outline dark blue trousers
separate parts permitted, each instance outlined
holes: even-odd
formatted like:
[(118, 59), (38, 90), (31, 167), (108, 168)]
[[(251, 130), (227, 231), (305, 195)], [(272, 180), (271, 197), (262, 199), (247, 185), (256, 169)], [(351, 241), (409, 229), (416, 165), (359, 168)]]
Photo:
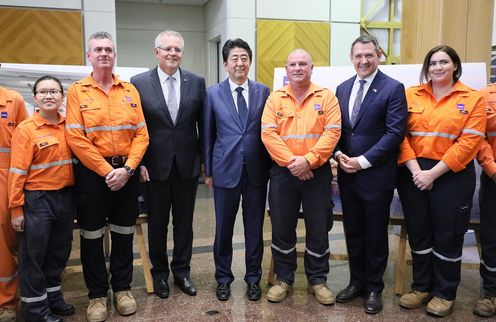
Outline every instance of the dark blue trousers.
[(496, 183), (484, 173), (482, 173), (480, 179), (479, 201), (480, 209), (480, 239), (482, 254), (482, 259), (480, 267), (480, 272), (483, 282), (483, 287), (485, 295), (496, 296), (496, 233), (495, 229), (496, 225)]

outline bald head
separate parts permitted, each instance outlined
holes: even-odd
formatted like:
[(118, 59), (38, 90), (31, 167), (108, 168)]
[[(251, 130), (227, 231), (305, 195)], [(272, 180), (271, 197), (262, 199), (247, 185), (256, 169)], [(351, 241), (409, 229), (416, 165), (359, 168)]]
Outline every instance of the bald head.
[(312, 61), (311, 55), (306, 51), (303, 49), (298, 48), (296, 49), (295, 49), (289, 53), (287, 59), (286, 64), (288, 64), (290, 57), (296, 55), (306, 56), (307, 60), (311, 63), (309, 64), (313, 64)]

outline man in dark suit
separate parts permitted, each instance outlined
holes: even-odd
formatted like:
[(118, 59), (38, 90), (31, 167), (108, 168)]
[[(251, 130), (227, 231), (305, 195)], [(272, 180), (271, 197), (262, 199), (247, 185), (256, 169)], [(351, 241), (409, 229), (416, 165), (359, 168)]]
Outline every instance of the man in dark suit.
[(262, 273), (261, 263), (263, 252), (263, 240), (262, 231), (265, 209), (268, 174), (270, 159), (261, 141), (261, 117), (266, 100), (269, 95), (269, 88), (261, 84), (247, 79), (252, 59), (252, 51), (246, 42), (239, 38), (226, 41), (222, 51), (224, 66), (228, 74), (228, 79), (208, 89), (204, 109), (204, 127), (205, 183), (213, 188), (216, 218), (216, 231), (214, 247), (214, 257), (216, 268), (215, 277), (218, 283), (216, 295), (219, 300), (228, 300), (230, 296), (230, 284), (234, 279), (231, 268), (233, 228), (241, 197), (246, 251), (245, 252), (247, 296), (250, 300), (259, 300), (261, 296), (260, 281)]
[(362, 35), (352, 43), (350, 58), (358, 74), (338, 86), (336, 91), (342, 115), (342, 134), (335, 157), (339, 164), (338, 177), (344, 217), (344, 227), (350, 266), (350, 284), (336, 296), (336, 301), (345, 303), (360, 295), (365, 295), (364, 309), (366, 313), (376, 314), (382, 310), (382, 299), (381, 294), (384, 287), (383, 274), (387, 265), (388, 253), (388, 227), (390, 207), (395, 185), (397, 169), (396, 165), (399, 146), (403, 139), (406, 129), (407, 107), (403, 84), (385, 75), (378, 69), (381, 53), (377, 40), (370, 35)]
[(187, 295), (196, 295), (196, 287), (190, 278), (190, 265), (193, 236), (192, 223), (201, 162), (199, 134), (202, 128), (202, 111), (205, 92), (205, 82), (203, 78), (179, 68), (184, 48), (184, 41), (181, 35), (174, 31), (163, 31), (155, 39), (154, 52), (159, 64), (157, 68), (133, 77), (131, 81), (139, 91), (146, 121), (150, 136), (150, 144), (143, 160), (140, 177), (144, 185), (144, 194), (148, 209), (148, 234), (150, 259), (153, 266), (151, 272), (153, 277), (155, 294), (162, 298), (169, 297), (169, 287), (167, 281), (169, 273), (167, 254), (167, 232), (169, 220), (169, 213), (172, 207), (172, 215), (174, 247), (170, 269), (174, 277), (175, 284)]

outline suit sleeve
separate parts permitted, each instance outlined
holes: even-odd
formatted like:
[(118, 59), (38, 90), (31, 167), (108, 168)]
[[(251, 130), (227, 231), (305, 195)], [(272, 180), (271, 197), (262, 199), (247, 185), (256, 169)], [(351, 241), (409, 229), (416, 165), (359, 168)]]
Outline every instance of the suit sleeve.
[(386, 117), (386, 131), (379, 141), (362, 155), (373, 165), (375, 165), (386, 159), (397, 151), (405, 136), (407, 125), (407, 117), (408, 113), (404, 85), (397, 82), (395, 87), (392, 91), (388, 101)]
[(136, 108), (138, 116), (138, 121), (137, 128), (134, 134), (126, 163), (127, 166), (134, 170), (138, 167), (147, 149), (149, 143), (149, 139), (148, 132), (142, 108), (139, 94), (134, 85), (128, 83), (127, 87), (128, 86), (132, 87), (132, 93), (138, 98), (136, 101), (138, 106)]
[(216, 126), (215, 117), (212, 104), (211, 97), (211, 90), (208, 90), (205, 96), (203, 112), (203, 133), (202, 137), (203, 147), (203, 155), (205, 176), (212, 176), (212, 157), (213, 149), (216, 138)]
[(204, 141), (203, 137), (205, 132), (204, 127), (205, 127), (204, 114), (203, 110), (205, 105), (206, 95), (206, 87), (204, 78), (200, 78), (201, 80), (200, 90), (201, 100), (200, 98), (201, 105), (200, 112), (198, 116), (197, 126), (198, 126), (199, 145), (200, 157), (201, 163), (203, 163), (205, 159), (204, 153), (205, 154), (203, 141)]

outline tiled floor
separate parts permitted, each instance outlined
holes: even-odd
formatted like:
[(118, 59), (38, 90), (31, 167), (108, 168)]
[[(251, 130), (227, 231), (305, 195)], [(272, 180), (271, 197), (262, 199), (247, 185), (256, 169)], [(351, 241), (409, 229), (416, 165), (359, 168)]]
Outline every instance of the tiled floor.
[[(147, 295), (141, 267), (135, 265), (133, 287), (133, 293), (137, 300), (138, 312), (130, 317), (120, 317), (112, 306), (108, 321), (309, 321), (417, 321), (415, 322), (437, 320), (426, 315), (423, 310), (405, 310), (398, 306), (398, 297), (393, 294), (394, 264), (395, 251), (397, 244), (397, 232), (395, 228), (390, 228), (390, 261), (385, 275), (386, 287), (383, 294), (384, 309), (381, 313), (371, 316), (363, 312), (360, 298), (348, 304), (336, 304), (332, 306), (321, 306), (307, 291), (307, 284), (303, 269), (303, 260), (299, 258), (294, 294), (279, 304), (269, 303), (265, 297), (267, 290), (266, 278), (270, 263), (270, 220), (266, 218), (264, 230), (265, 250), (263, 265), (264, 274), (262, 283), (264, 295), (260, 301), (252, 302), (245, 297), (244, 268), (244, 252), (242, 222), (238, 219), (235, 227), (233, 269), (236, 279), (232, 285), (232, 298), (225, 302), (218, 301), (215, 296), (214, 262), (211, 249), (215, 227), (212, 194), (204, 185), (199, 186), (194, 225), (195, 234), (191, 276), (198, 288), (198, 295), (190, 298), (173, 285), (170, 277), (171, 295), (168, 299), (160, 299), (154, 295)], [(84, 321), (87, 303), (86, 290), (78, 260), (79, 250), (77, 231), (75, 236), (71, 260), (64, 276), (63, 290), (67, 301), (76, 305), (76, 314), (64, 321)], [(472, 315), (472, 308), (478, 297), (480, 284), (478, 270), (463, 270), (454, 312), (446, 321), (490, 321)], [(331, 261), (331, 269), (328, 279), (328, 284), (334, 294), (347, 285), (349, 277), (347, 261)], [(331, 252), (345, 253), (344, 237), (342, 226), (338, 221), (334, 226), (330, 236)], [(468, 245), (464, 254), (464, 259), (474, 262), (478, 261), (477, 251), (473, 244), (473, 237), (467, 235)], [(304, 247), (304, 237), (303, 225), (299, 225), (298, 232), (301, 242), (300, 247)], [(404, 280), (407, 290), (411, 281), (410, 266)], [(138, 248), (135, 244), (136, 257), (139, 258)]]

